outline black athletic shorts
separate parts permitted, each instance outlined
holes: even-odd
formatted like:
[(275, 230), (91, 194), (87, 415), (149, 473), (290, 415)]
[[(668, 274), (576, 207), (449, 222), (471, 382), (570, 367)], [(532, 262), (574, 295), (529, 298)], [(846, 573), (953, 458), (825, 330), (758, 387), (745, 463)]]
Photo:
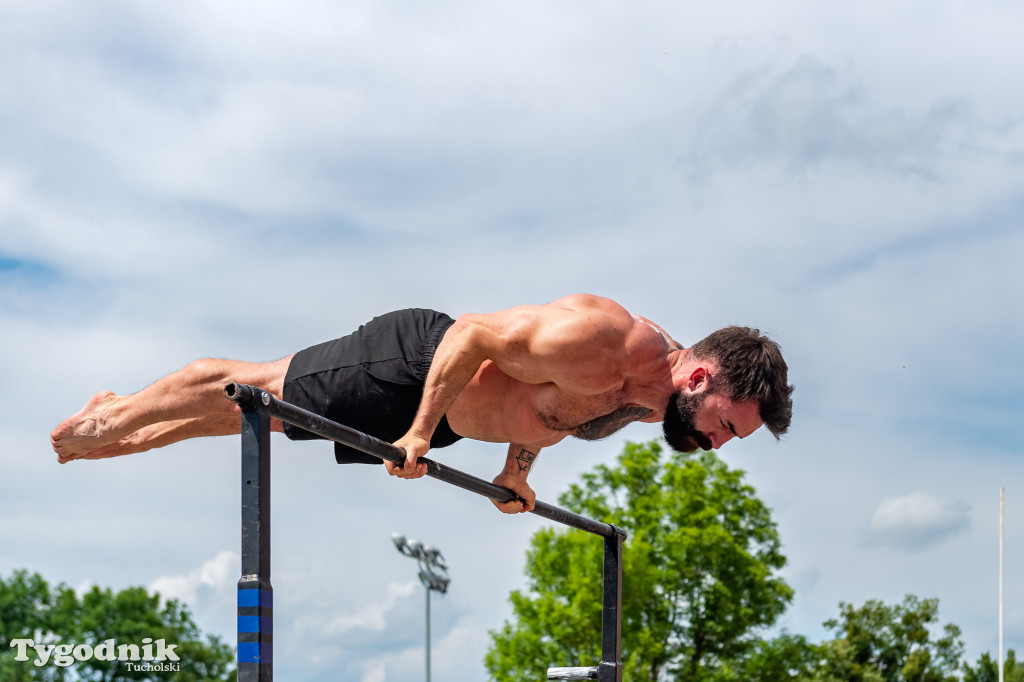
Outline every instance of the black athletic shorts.
[[(283, 400), (388, 442), (393, 442), (405, 434), (411, 426), (421, 400), (424, 382), (436, 348), (444, 334), (455, 321), (450, 317), (432, 310), (408, 309), (386, 314), (375, 318), (350, 335), (307, 348), (294, 356), (287, 371), (283, 391)], [(338, 463), (382, 463), (375, 456), (335, 443), (335, 455)], [(431, 448), (445, 447), (460, 439), (443, 416), (431, 440)], [(285, 423), (283, 432), (292, 440), (316, 439), (320, 437)]]

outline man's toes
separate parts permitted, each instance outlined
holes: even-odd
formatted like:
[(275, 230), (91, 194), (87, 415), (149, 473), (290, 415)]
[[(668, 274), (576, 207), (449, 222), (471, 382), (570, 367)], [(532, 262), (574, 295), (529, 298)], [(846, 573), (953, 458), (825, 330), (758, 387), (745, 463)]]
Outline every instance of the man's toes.
[(70, 419), (61, 422), (61, 423), (51, 431), (50, 437), (52, 442), (59, 441), (65, 436), (69, 434), (71, 430)]

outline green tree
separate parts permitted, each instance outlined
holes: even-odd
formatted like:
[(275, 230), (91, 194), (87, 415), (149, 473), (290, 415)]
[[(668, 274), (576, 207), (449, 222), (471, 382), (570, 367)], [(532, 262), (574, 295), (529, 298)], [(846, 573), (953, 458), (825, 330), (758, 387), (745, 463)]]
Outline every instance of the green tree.
[(34, 678), (40, 680), (63, 680), (64, 671), (37, 671), (30, 665), (14, 661), (14, 654), (10, 646), (12, 640), (36, 636), (37, 631), (49, 632), (47, 624), (51, 619), (49, 612), (52, 603), (49, 585), (37, 574), (30, 575), (24, 571), (16, 571), (7, 582), (0, 580), (0, 682), (30, 682), (36, 672), (41, 673)]
[(762, 682), (812, 682), (821, 660), (821, 647), (810, 643), (803, 636), (784, 633), (775, 638), (756, 642), (745, 656), (728, 662), (717, 673), (715, 682), (749, 682), (755, 680)]
[[(39, 575), (22, 571), (15, 571), (7, 581), (0, 579), (0, 682), (11, 682), (80, 680), (84, 682), (123, 682), (139, 680), (154, 680), (178, 682), (209, 682), (235, 679), (232, 650), (215, 636), (203, 637), (187, 609), (174, 599), (161, 604), (160, 595), (149, 595), (143, 588), (135, 587), (116, 592), (94, 587), (80, 598), (64, 584), (52, 587)], [(37, 644), (87, 644), (94, 647), (111, 638), (122, 644), (141, 644), (144, 638), (164, 639), (167, 644), (174, 644), (180, 670), (174, 671), (129, 670), (123, 662), (92, 659), (64, 667), (50, 663), (41, 667), (34, 665), (35, 651), (29, 650), (30, 661), (16, 661), (17, 650), (10, 646), (13, 639), (31, 639)]]
[[(627, 680), (712, 680), (728, 661), (741, 659), (755, 650), (759, 628), (773, 623), (792, 598), (792, 590), (776, 573), (785, 563), (778, 534), (768, 509), (743, 480), (743, 472), (730, 469), (710, 451), (694, 458), (676, 453), (664, 458), (658, 441), (627, 445), (614, 468), (600, 465), (559, 498), (560, 504), (572, 510), (624, 528), (629, 534), (623, 558), (623, 661)], [(545, 528), (534, 534), (526, 561), (527, 592), (515, 591), (510, 595), (514, 619), (492, 634), (492, 644), (484, 661), (493, 678), (503, 680), (542, 680), (547, 666), (596, 665), (600, 658), (601, 593), (603, 545), (597, 539), (577, 530)]]
[(953, 682), (957, 681), (963, 647), (958, 626), (949, 623), (940, 629), (942, 634), (936, 638), (932, 632), (938, 628), (938, 600), (907, 595), (902, 604), (888, 605), (873, 599), (858, 608), (846, 603), (840, 603), (840, 617), (825, 622), (825, 626), (834, 630), (838, 637), (822, 645), (823, 662), (816, 679), (822, 682)]
[[(998, 682), (998, 661), (992, 658), (988, 652), (983, 652), (979, 658), (978, 662), (973, 668), (968, 664), (964, 663), (964, 671), (963, 682)], [(1024, 682), (1024, 662), (1017, 662), (1014, 649), (1009, 649), (1003, 663), (1004, 682)]]

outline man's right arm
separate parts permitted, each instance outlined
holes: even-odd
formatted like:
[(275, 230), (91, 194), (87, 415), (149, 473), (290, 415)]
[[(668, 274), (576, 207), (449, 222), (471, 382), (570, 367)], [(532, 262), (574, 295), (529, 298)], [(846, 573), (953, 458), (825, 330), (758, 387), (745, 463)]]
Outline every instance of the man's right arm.
[(504, 468), (493, 481), (494, 484), (513, 490), (521, 499), (503, 503), (492, 500), (493, 504), (502, 512), (511, 514), (531, 511), (535, 507), (536, 495), (527, 483), (527, 478), (538, 456), (540, 448), (515, 444), (510, 444)]

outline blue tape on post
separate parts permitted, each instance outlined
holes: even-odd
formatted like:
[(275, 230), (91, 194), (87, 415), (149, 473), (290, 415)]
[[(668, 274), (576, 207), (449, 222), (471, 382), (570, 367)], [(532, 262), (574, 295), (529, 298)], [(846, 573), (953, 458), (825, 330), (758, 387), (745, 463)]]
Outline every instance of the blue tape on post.
[(243, 642), (238, 644), (238, 655), (237, 659), (238, 663), (245, 663), (268, 664), (273, 663), (273, 643)]
[(238, 616), (237, 623), (237, 633), (259, 633), (271, 635), (273, 631), (273, 620), (272, 616)]
[(238, 589), (238, 607), (256, 607), (273, 608), (273, 595), (272, 591), (255, 589)]

